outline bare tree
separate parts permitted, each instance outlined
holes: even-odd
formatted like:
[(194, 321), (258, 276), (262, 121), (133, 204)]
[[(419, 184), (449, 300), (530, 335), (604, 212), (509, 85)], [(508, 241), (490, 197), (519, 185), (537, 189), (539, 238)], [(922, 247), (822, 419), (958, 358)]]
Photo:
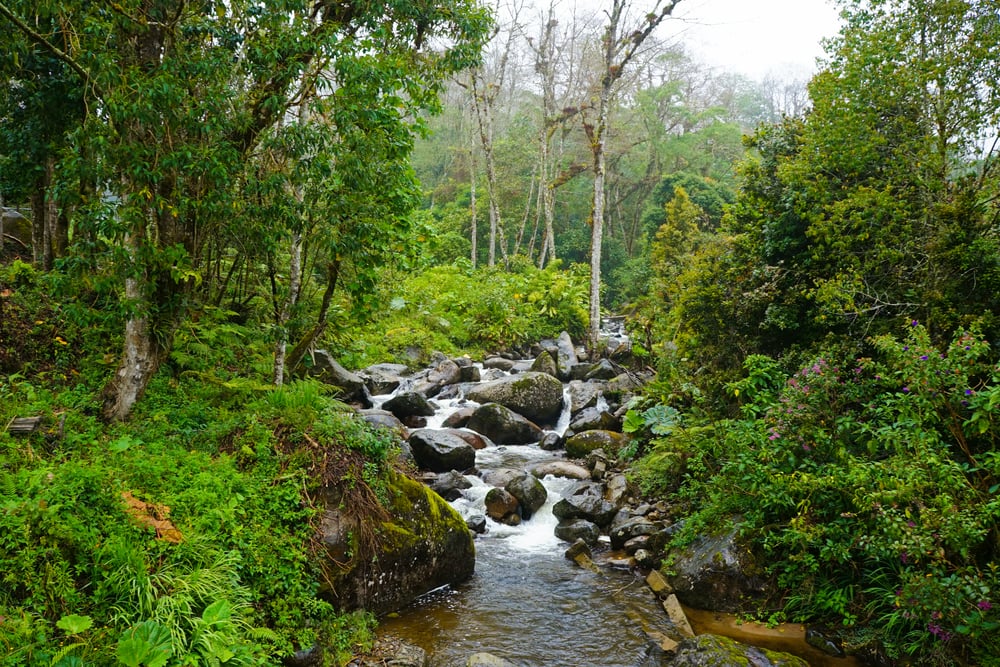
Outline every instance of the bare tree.
[(611, 7), (606, 11), (607, 21), (601, 41), (601, 69), (593, 118), (583, 125), (590, 141), (594, 179), (591, 212), (590, 302), (589, 313), (590, 319), (587, 346), (592, 359), (597, 356), (601, 313), (600, 301), (601, 257), (604, 227), (606, 164), (606, 144), (611, 103), (615, 86), (651, 34), (671, 13), (680, 0), (655, 0), (650, 8), (638, 19), (630, 17), (633, 3), (629, 0), (611, 0)]

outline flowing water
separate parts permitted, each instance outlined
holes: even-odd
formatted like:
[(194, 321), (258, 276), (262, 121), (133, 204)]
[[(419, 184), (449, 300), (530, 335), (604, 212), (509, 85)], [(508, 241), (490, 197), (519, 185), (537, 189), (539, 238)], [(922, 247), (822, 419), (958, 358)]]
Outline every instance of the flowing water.
[[(477, 558), (475, 575), (462, 585), (429, 593), (407, 608), (380, 621), (381, 633), (396, 636), (427, 651), (433, 667), (463, 667), (470, 654), (488, 652), (522, 667), (560, 666), (651, 667), (659, 664), (658, 651), (647, 633), (667, 634), (671, 627), (663, 610), (640, 576), (615, 567), (602, 567), (598, 572), (580, 567), (563, 556), (568, 544), (553, 536), (557, 522), (550, 508), (577, 485), (576, 481), (549, 476), (543, 480), (549, 500), (531, 519), (514, 528), (487, 519), (487, 533), (476, 537)], [(560, 454), (529, 446), (492, 446), (477, 452), (477, 468), (482, 471), (510, 468), (528, 471), (533, 465), (562, 458)], [(485, 515), (484, 498), (491, 487), (475, 476), (467, 477), (473, 486), (451, 504), (464, 516)], [(806, 655), (811, 649), (800, 639), (781, 645), (807, 658), (812, 665), (851, 667), (853, 662), (831, 659), (816, 652)], [(716, 616), (704, 615), (697, 618), (702, 631), (738, 635), (738, 624), (720, 622)], [(460, 398), (440, 401), (438, 414), (428, 420), (428, 427), (438, 428), (447, 416), (466, 403)], [(566, 410), (553, 429), (564, 433), (570, 418)], [(594, 560), (602, 561), (599, 548)], [(376, 397), (377, 404), (388, 397)]]

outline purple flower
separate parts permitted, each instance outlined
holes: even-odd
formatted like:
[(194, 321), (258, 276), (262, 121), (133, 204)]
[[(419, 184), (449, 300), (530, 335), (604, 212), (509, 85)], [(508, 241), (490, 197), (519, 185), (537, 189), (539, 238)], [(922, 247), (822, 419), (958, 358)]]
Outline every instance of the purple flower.
[(921, 355), (920, 358), (920, 360), (924, 361), (928, 360), (928, 356), (926, 355)]
[(977, 603), (978, 608), (983, 611), (988, 611), (992, 609), (993, 605), (988, 601), (984, 600)]
[(974, 392), (970, 389), (972, 388), (967, 388), (965, 391), (965, 395), (968, 396), (972, 396)]
[(907, 386), (905, 386), (902, 388), (902, 392), (905, 393), (909, 393), (910, 391), (909, 387)]
[(911, 321), (911, 326), (916, 327), (918, 324), (918, 320), (915, 319)]

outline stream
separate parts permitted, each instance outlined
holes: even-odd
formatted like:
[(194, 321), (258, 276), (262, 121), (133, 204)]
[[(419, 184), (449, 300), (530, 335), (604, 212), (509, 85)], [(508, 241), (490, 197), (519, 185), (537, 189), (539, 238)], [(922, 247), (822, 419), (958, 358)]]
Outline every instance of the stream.
[[(395, 636), (426, 651), (432, 667), (463, 667), (470, 655), (485, 651), (521, 667), (549, 666), (655, 667), (661, 664), (662, 653), (653, 637), (669, 633), (672, 626), (658, 600), (647, 587), (642, 574), (632, 572), (614, 560), (625, 555), (611, 553), (606, 542), (594, 549), (594, 561), (601, 566), (596, 572), (579, 566), (563, 556), (569, 544), (555, 537), (556, 520), (551, 507), (579, 484), (576, 480), (546, 476), (542, 481), (549, 496), (544, 506), (529, 519), (514, 527), (487, 519), (486, 533), (476, 536), (476, 567), (474, 577), (457, 587), (434, 590), (399, 612), (380, 619), (380, 634)], [(476, 452), (476, 466), (481, 474), (500, 469), (528, 470), (541, 463), (564, 459), (563, 453), (542, 450), (536, 444), (523, 446), (490, 446)], [(472, 486), (451, 503), (463, 517), (485, 516), (484, 498), (491, 487), (478, 476), (469, 475)], [(781, 650), (797, 653), (815, 666), (853, 667), (853, 660), (833, 659), (809, 647), (800, 637), (784, 643)], [(739, 636), (739, 624), (705, 614), (697, 618), (696, 631), (722, 633), (763, 647), (769, 643)], [(440, 428), (445, 419), (461, 407), (478, 405), (459, 397), (435, 401), (438, 412), (428, 419), (427, 428)], [(569, 401), (564, 399), (563, 414), (551, 429), (563, 435), (569, 423)], [(378, 407), (389, 395), (371, 397)]]

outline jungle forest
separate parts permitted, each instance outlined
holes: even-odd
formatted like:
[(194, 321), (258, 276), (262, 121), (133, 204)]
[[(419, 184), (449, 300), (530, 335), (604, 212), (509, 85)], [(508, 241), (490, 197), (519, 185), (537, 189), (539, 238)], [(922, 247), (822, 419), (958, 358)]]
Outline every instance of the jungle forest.
[[(409, 563), (457, 564), (426, 545), (444, 542), (481, 558), (495, 537), (541, 511), (516, 492), (517, 516), (487, 513), (484, 535), (436, 484), (450, 472), (488, 481), (483, 458), (430, 464), (420, 434), (450, 398), (478, 410), (455, 431), (488, 436), (485, 449), (552, 446), (613, 504), (611, 477), (623, 479), (624, 497), (587, 541), (598, 571), (607, 557), (637, 579), (663, 577), (687, 607), (707, 607), (683, 588), (684, 549), (729, 532), (751, 559), (752, 587), (716, 609), (762, 625), (818, 627), (843, 659), (870, 665), (1000, 665), (1000, 0), (832, 0), (841, 13), (812, 76), (754, 79), (702, 63), (670, 28), (684, 0), (319, 0), (0, 0), (0, 666), (451, 665), (452, 661), (379, 658), (382, 623), (427, 590), (481, 575), (433, 571), (410, 597), (386, 601), (405, 584), (375, 585), (407, 573), (398, 549), (432, 549)], [(546, 374), (557, 377), (555, 414), (532, 413), (541, 399), (475, 398), (483, 385)], [(536, 430), (523, 442), (507, 441), (477, 416), (496, 400)], [(685, 661), (693, 638), (682, 632), (633, 665), (752, 664)], [(582, 653), (578, 659), (470, 658), (460, 665), (621, 664)], [(579, 427), (573, 393), (584, 385), (599, 393), (600, 426)], [(401, 415), (382, 394), (430, 401), (430, 412)], [(572, 444), (583, 430), (607, 433), (598, 452)], [(609, 321), (622, 323), (622, 346), (605, 331)]]

